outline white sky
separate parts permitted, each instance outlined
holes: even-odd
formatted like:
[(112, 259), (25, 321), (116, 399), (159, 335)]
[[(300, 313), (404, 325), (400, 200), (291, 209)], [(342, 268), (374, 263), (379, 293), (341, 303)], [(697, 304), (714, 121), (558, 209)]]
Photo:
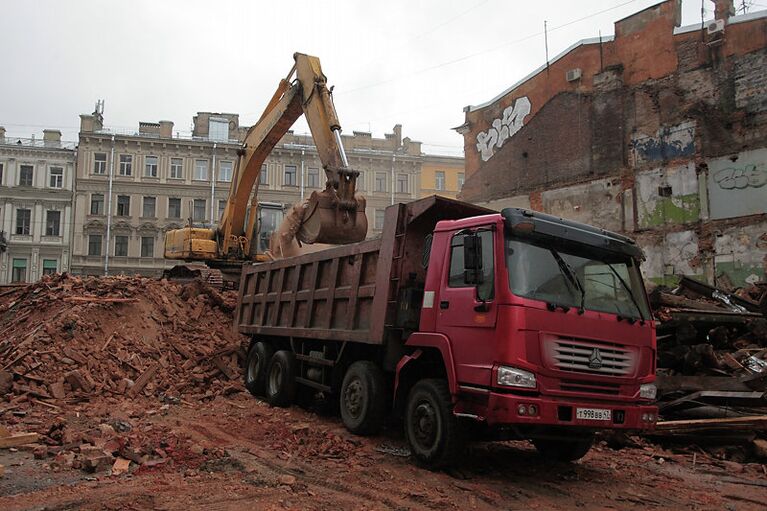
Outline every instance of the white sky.
[[(461, 154), (462, 138), (450, 129), (464, 122), (463, 106), (484, 103), (545, 62), (543, 22), (548, 21), (550, 58), (582, 38), (613, 35), (613, 22), (654, 4), (657, 0), (551, 0), (547, 2), (500, 0), (436, 0), (336, 1), (134, 0), (121, 2), (106, 0), (5, 0), (1, 10), (0, 123), (15, 137), (41, 136), (42, 128), (60, 128), (66, 140), (76, 140), (80, 113), (91, 113), (96, 99), (105, 99), (105, 126), (121, 129), (136, 129), (139, 121), (174, 120), (176, 130), (188, 132), (196, 111), (239, 112), (242, 125), (254, 123), (281, 78), (290, 70), (294, 50), (319, 56), (330, 84), (335, 86), (335, 103), (344, 132), (370, 131), (379, 138), (397, 123), (403, 124), (403, 135), (423, 142), (425, 153)], [(701, 0), (683, 0), (683, 26), (700, 22)], [(713, 17), (713, 2), (704, 0), (707, 20)], [(308, 131), (302, 120), (295, 125), (296, 132)]]

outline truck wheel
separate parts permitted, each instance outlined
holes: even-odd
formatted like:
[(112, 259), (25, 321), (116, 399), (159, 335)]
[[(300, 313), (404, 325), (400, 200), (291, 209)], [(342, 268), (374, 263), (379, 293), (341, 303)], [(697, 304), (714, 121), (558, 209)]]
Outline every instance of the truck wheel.
[(251, 348), (247, 357), (244, 378), (244, 383), (249, 392), (255, 396), (263, 394), (265, 387), (267, 368), (274, 353), (274, 350), (271, 345), (263, 342), (255, 342)]
[(291, 351), (281, 350), (276, 352), (269, 363), (266, 375), (266, 400), (270, 405), (280, 407), (289, 407), (293, 402), (295, 398), (297, 387), (295, 378), (296, 372), (296, 364), (294, 355)]
[(339, 401), (341, 417), (345, 426), (350, 432), (360, 435), (371, 435), (377, 433), (381, 428), (386, 410), (385, 387), (384, 377), (380, 368), (370, 361), (357, 361), (352, 364), (346, 372), (341, 388)]
[(414, 386), (409, 395), (405, 415), (405, 433), (413, 455), (416, 461), (421, 465), (431, 469), (443, 467), (453, 462), (461, 450), (463, 441), (459, 424), (457, 419), (453, 414), (453, 408), (451, 396), (447, 382), (440, 379), (426, 379), (419, 382)]
[(569, 439), (551, 439), (545, 438), (533, 439), (532, 441), (541, 456), (550, 461), (568, 462), (578, 460), (588, 453), (593, 443), (594, 437), (592, 436)]

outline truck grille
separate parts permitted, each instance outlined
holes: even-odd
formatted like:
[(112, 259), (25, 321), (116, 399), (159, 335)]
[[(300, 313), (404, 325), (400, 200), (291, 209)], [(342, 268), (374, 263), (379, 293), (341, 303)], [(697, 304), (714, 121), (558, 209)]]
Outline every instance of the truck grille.
[(560, 388), (562, 391), (573, 392), (580, 392), (609, 395), (620, 395), (620, 385), (616, 384), (591, 381), (573, 380), (562, 380), (560, 383)]
[(622, 347), (613, 344), (558, 338), (551, 341), (549, 345), (550, 349), (549, 355), (554, 367), (559, 370), (572, 372), (616, 376), (628, 376), (634, 373), (636, 357), (634, 352)]

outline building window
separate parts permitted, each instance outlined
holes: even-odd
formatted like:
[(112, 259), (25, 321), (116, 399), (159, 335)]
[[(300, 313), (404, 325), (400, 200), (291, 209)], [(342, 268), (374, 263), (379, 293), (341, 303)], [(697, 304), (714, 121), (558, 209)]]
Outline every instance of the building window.
[(268, 183), (268, 173), (267, 166), (266, 164), (262, 164), (261, 169), (259, 176), (259, 184), (263, 185), (267, 185)]
[(132, 155), (120, 155), (119, 160), (119, 175), (124, 176), (132, 176)]
[(23, 258), (14, 258), (12, 262), (12, 271), (11, 282), (25, 282), (26, 280), (27, 260)]
[(386, 183), (387, 181), (386, 177), (386, 173), (382, 172), (375, 172), (375, 192), (386, 192)]
[(168, 218), (181, 218), (181, 198), (168, 198)]
[(31, 209), (16, 209), (16, 228), (15, 233), (18, 235), (30, 235), (31, 217)]
[(51, 167), (49, 173), (50, 171), (49, 180), (49, 187), (52, 188), (59, 188), (57, 189), (63, 188), (63, 167)]
[(152, 218), (156, 216), (156, 197), (146, 196), (143, 199), (142, 217), (148, 218)]
[(120, 235), (115, 236), (115, 246), (114, 255), (120, 257), (126, 257), (128, 254), (128, 236)]
[(117, 198), (117, 211), (116, 216), (130, 216), (130, 196), (119, 195)]
[(44, 259), (43, 262), (43, 272), (42, 270), (43, 275), (51, 275), (57, 273), (58, 269), (58, 264), (57, 260), (48, 259)]
[(91, 234), (88, 238), (88, 256), (102, 256), (102, 242), (103, 238), (102, 235), (95, 234)]
[(194, 175), (194, 179), (197, 180), (203, 181), (208, 179), (208, 160), (195, 160)]
[(48, 210), (46, 214), (46, 227), (45, 236), (60, 236), (60, 224), (61, 212), (53, 210)]
[(158, 156), (146, 156), (145, 159), (145, 174), (144, 172), (145, 177), (158, 177)]
[(170, 163), (170, 178), (175, 179), (183, 179), (183, 158), (171, 158)]
[(19, 186), (32, 186), (33, 182), (33, 166), (29, 165), (20, 165), (19, 182)]
[(209, 131), (208, 136), (210, 140), (221, 141), (227, 141), (229, 137), (229, 123), (228, 119), (224, 118), (209, 118)]
[(309, 168), (307, 178), (307, 186), (310, 188), (319, 188), (319, 168)]
[(227, 200), (219, 200), (218, 203), (218, 219), (221, 219), (222, 217), (227, 204)]
[(193, 204), (193, 221), (200, 222), (204, 222), (206, 218), (206, 199), (194, 199)]
[(409, 193), (408, 179), (408, 175), (404, 174), (397, 174), (397, 193)]
[(94, 164), (93, 173), (102, 175), (106, 173), (107, 159), (107, 153), (94, 153)]
[(104, 194), (91, 194), (90, 215), (102, 215), (104, 211)]
[(233, 163), (230, 161), (221, 161), (220, 164), (219, 171), (218, 180), (224, 182), (231, 182), (232, 178)]
[(445, 188), (445, 172), (443, 171), (436, 171), (435, 174), (435, 189), (438, 190), (444, 190)]
[(465, 180), (465, 173), (461, 172), (457, 174), (457, 187), (459, 191), (460, 191), (464, 184)]
[(295, 165), (286, 165), (284, 173), (284, 180), (283, 184), (286, 186), (296, 186), (297, 168)]
[(0, 163), (0, 186), (2, 186), (4, 170), (4, 164), (2, 163)]
[(375, 230), (382, 230), (383, 228), (384, 222), (385, 210), (377, 209), (375, 211), (374, 226)]
[(359, 171), (359, 175), (356, 182), (357, 184), (357, 189), (360, 190), (364, 190), (366, 189), (365, 180), (365, 175), (364, 171)]
[(154, 237), (149, 237), (141, 236), (141, 258), (150, 258), (154, 257)]

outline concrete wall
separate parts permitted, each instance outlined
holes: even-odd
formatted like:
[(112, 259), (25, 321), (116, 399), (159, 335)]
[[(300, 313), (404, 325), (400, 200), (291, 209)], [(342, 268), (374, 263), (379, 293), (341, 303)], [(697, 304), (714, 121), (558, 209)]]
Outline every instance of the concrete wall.
[(708, 161), (708, 194), (710, 202), (710, 218), (722, 219), (763, 213), (767, 213), (767, 149), (764, 149), (745, 151), (728, 158), (719, 158)]

